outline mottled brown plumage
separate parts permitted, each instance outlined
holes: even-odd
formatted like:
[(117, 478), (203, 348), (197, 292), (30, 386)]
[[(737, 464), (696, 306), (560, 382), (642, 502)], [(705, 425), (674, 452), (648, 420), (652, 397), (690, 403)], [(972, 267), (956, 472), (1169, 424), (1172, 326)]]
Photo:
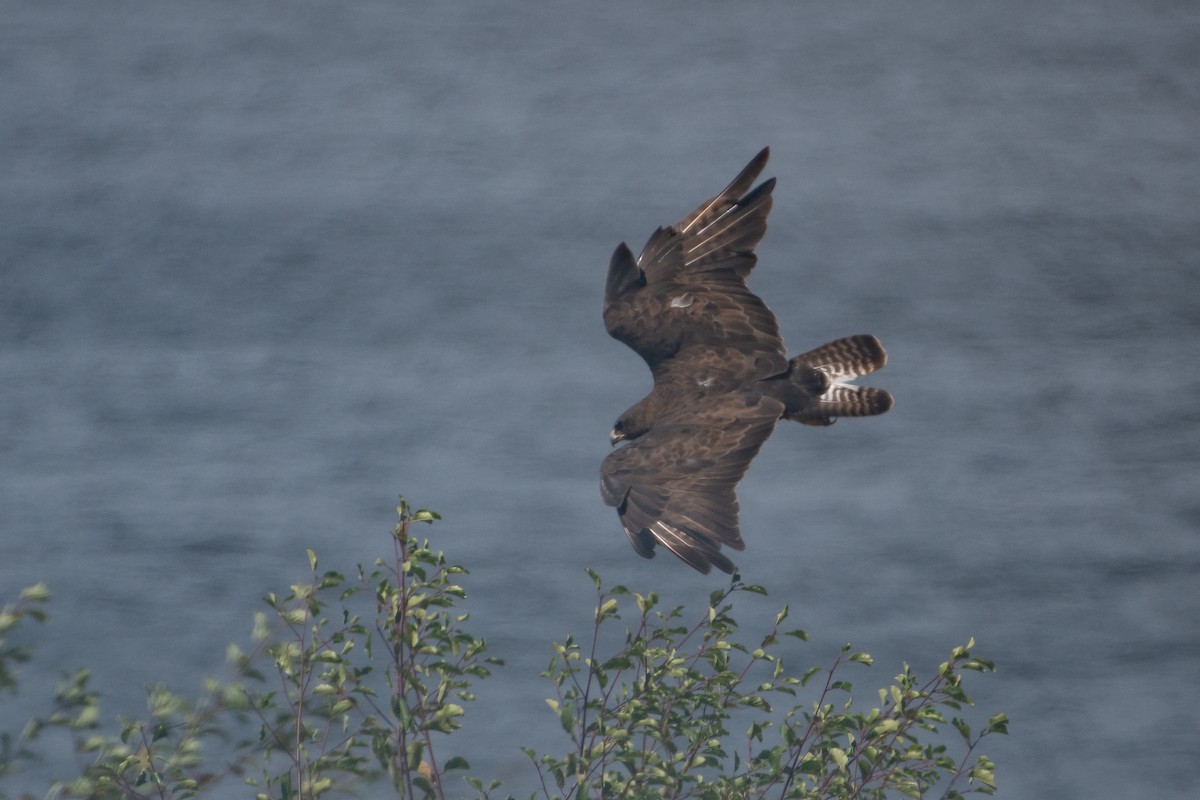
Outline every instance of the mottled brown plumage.
[(735, 567), (720, 548), (745, 549), (738, 525), (737, 484), (780, 418), (827, 426), (840, 416), (867, 416), (885, 413), (893, 403), (886, 391), (846, 383), (885, 365), (887, 356), (875, 336), (855, 336), (835, 341), (788, 360), (773, 312), (744, 283), (757, 261), (753, 250), (765, 233), (775, 179), (751, 188), (770, 155), (765, 147), (725, 189), (675, 225), (657, 229), (637, 259), (623, 242), (613, 255), (606, 284), (604, 318), (607, 331), (643, 357), (655, 378), (651, 393), (619, 416), (611, 434), (613, 443), (628, 442), (604, 459), (601, 469), (601, 497), (616, 508), (625, 531), (638, 554), (651, 558), (659, 544), (696, 569), (707, 574), (713, 567), (731, 574)]

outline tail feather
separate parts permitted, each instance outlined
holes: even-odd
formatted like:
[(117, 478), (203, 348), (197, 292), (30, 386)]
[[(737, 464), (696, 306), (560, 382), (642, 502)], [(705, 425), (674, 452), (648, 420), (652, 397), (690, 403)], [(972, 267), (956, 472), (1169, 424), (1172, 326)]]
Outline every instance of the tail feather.
[(877, 338), (870, 335), (857, 335), (833, 341), (792, 359), (793, 372), (803, 372), (794, 368), (796, 364), (826, 376), (828, 382), (819, 395), (797, 409), (789, 408), (783, 417), (809, 425), (826, 426), (831, 424), (839, 417), (858, 417), (879, 415), (889, 410), (894, 402), (891, 394), (882, 389), (850, 385), (849, 381), (869, 374), (883, 367), (887, 361), (886, 352)]
[(838, 384), (830, 389), (812, 404), (804, 407), (793, 413), (784, 414), (787, 419), (815, 426), (829, 426), (840, 417), (862, 417), (883, 414), (891, 408), (894, 402), (890, 393), (884, 390), (872, 387), (860, 387)]
[(870, 335), (856, 335), (835, 340), (798, 356), (793, 360), (823, 372), (836, 382), (847, 380), (867, 375), (885, 366), (887, 359), (886, 352), (877, 337)]

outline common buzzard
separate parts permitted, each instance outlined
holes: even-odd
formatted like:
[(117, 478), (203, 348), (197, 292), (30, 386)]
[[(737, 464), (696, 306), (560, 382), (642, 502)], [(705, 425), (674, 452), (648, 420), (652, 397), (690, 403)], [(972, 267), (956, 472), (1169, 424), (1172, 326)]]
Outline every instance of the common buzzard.
[(732, 574), (734, 565), (720, 547), (743, 550), (735, 487), (780, 418), (824, 427), (842, 416), (875, 416), (886, 412), (894, 403), (889, 392), (848, 383), (885, 365), (886, 353), (875, 336), (862, 335), (839, 339), (788, 360), (773, 312), (746, 285), (745, 280), (757, 262), (753, 250), (764, 235), (775, 182), (772, 178), (749, 190), (766, 163), (770, 151), (765, 147), (719, 195), (703, 204), (677, 224), (656, 230), (637, 259), (624, 242), (614, 252), (607, 277), (603, 317), (608, 333), (636, 351), (648, 363), (654, 382), (651, 393), (620, 415), (611, 433), (612, 443), (627, 442), (603, 460), (600, 487), (604, 501), (617, 509), (623, 528), (637, 553), (649, 559), (660, 544), (701, 573), (714, 568)]

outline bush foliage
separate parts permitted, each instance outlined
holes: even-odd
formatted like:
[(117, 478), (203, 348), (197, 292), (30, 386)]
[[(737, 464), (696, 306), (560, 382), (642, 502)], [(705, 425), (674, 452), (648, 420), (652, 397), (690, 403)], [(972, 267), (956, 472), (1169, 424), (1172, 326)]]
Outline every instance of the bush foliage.
[[(413, 524), (435, 522), (437, 513), (412, 509), (402, 498), (390, 556), (350, 577), (321, 569), (309, 550), (309, 577), (283, 595), (267, 594), (268, 611), (255, 614), (251, 649), (229, 646), (232, 679), (207, 682), (198, 698), (187, 698), (161, 686), (150, 687), (145, 718), (120, 720), (116, 731), (102, 726), (99, 699), (86, 670), (63, 676), (49, 714), (30, 721), (20, 732), (0, 731), (0, 798), (6, 778), (35, 761), (39, 737), (49, 730), (66, 731), (81, 766), (77, 775), (48, 787), (53, 798), (190, 798), (243, 782), (255, 797), (286, 800), (358, 795), (389, 785), (397, 798), (499, 797), (500, 784), (473, 777), (465, 757), (444, 754), (462, 722), (475, 685), (501, 663), (487, 655), (486, 642), (467, 631), (460, 577), (467, 572), (414, 533)], [(786, 606), (757, 643), (744, 644), (732, 614), (737, 595), (766, 591), (739, 581), (713, 595), (697, 622), (685, 623), (683, 608), (662, 609), (658, 596), (610, 586), (589, 570), (597, 592), (593, 631), (582, 643), (572, 636), (555, 645), (545, 673), (554, 694), (548, 701), (567, 739), (563, 754), (539, 754), (528, 748), (537, 798), (807, 798), (960, 797), (965, 793), (993, 793), (994, 765), (978, 748), (987, 735), (1006, 732), (1007, 717), (996, 713), (975, 731), (962, 713), (971, 703), (961, 684), (965, 671), (989, 672), (993, 663), (972, 654), (973, 641), (954, 649), (933, 675), (921, 679), (907, 666), (863, 708), (853, 701), (849, 671), (871, 666), (871, 657), (846, 645), (830, 664), (792, 673), (777, 653), (783, 639), (808, 640), (803, 630), (786, 629)], [(18, 665), (30, 657), (29, 649), (7, 645), (5, 636), (25, 622), (43, 623), (49, 592), (38, 584), (0, 611), (0, 695), (17, 691)], [(627, 621), (623, 641), (614, 654), (600, 653), (601, 634)]]

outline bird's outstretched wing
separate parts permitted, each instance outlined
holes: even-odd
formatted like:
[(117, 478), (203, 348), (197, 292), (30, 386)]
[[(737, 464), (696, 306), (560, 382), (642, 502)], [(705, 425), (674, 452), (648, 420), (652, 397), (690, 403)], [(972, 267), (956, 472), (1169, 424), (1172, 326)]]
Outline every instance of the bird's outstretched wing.
[(754, 377), (769, 377), (787, 369), (787, 358), (774, 315), (757, 295), (748, 290), (744, 280), (757, 262), (754, 249), (764, 235), (775, 181), (771, 179), (750, 190), (769, 157), (765, 147), (719, 195), (705, 202), (676, 225), (657, 229), (637, 259), (624, 243), (613, 254), (606, 285), (604, 315), (607, 332), (639, 353), (654, 371), (659, 364), (691, 346), (726, 347), (739, 352)]
[(699, 281), (706, 272), (731, 270), (744, 279), (757, 263), (754, 249), (765, 234), (775, 180), (770, 178), (751, 191), (751, 186), (763, 169), (769, 157), (769, 148), (763, 148), (729, 185), (716, 196), (704, 202), (677, 225), (660, 228), (652, 235), (637, 260), (637, 265), (644, 273), (648, 284)]
[(721, 552), (722, 545), (739, 551), (745, 548), (739, 531), (736, 486), (783, 412), (783, 404), (757, 392), (749, 390), (704, 398), (683, 406), (657, 423), (650, 432), (610, 454), (601, 466), (601, 493), (606, 503), (617, 508), (624, 529), (638, 554), (650, 558), (659, 544), (696, 569), (707, 574), (713, 566), (729, 574), (735, 565)]

